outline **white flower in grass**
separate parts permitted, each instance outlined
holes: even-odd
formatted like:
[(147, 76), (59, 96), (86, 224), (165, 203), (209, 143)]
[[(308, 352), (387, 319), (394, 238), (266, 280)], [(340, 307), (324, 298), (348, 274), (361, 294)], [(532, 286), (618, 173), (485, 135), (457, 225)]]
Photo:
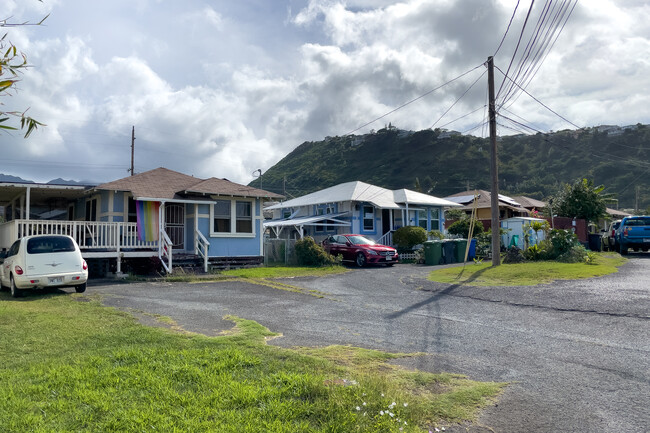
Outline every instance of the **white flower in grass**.
[(403, 406), (406, 407), (408, 406), (408, 403), (404, 402), (406, 403), (403, 403)]
[(384, 415), (384, 411), (380, 411), (380, 415), (383, 416)]
[(358, 405), (356, 408), (357, 411), (360, 411), (361, 409)]
[(389, 411), (389, 416), (392, 417), (394, 417), (394, 413), (390, 412)]
[(363, 406), (366, 406), (368, 404), (365, 402), (363, 402)]

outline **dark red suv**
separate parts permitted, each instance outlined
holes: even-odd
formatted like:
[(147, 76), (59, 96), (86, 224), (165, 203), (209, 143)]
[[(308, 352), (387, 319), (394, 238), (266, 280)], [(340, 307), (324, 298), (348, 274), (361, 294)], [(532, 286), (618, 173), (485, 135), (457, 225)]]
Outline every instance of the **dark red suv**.
[(344, 262), (354, 262), (357, 266), (362, 267), (367, 264), (384, 264), (390, 266), (398, 262), (398, 255), (396, 249), (392, 247), (374, 243), (375, 242), (360, 235), (352, 234), (346, 234), (342, 235), (331, 235), (322, 242), (323, 248), (329, 253), (335, 256), (342, 255)]

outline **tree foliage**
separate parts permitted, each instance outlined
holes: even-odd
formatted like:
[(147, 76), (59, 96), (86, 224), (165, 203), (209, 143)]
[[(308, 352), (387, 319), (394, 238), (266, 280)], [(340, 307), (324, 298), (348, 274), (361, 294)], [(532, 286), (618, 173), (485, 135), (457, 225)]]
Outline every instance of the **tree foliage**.
[(565, 184), (557, 195), (553, 199), (553, 208), (555, 213), (560, 216), (583, 219), (590, 221), (596, 221), (601, 217), (605, 215), (606, 207), (605, 201), (610, 197), (603, 194), (604, 186), (595, 186), (592, 180), (586, 179), (580, 179), (571, 184)]
[[(27, 115), (26, 111), (5, 110), (3, 101), (5, 97), (13, 94), (16, 90), (16, 86), (20, 79), (20, 75), (29, 67), (26, 55), (17, 48), (8, 38), (8, 33), (5, 32), (0, 38), (0, 97), (3, 97), (0, 101), (0, 130), (18, 130), (19, 128), (12, 125), (11, 120), (19, 119), (20, 129), (25, 130), (25, 138), (29, 137), (30, 134), (40, 126), (44, 126), (44, 124)], [(7, 19), (0, 20), (0, 27), (4, 28), (31, 25), (41, 25), (47, 17), (35, 24), (25, 23), (14, 24), (7, 21)]]

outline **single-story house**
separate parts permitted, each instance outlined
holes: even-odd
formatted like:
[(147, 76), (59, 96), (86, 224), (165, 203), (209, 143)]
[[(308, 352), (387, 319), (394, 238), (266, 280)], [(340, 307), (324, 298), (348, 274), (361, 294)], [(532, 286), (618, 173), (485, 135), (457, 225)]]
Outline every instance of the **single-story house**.
[[(461, 205), (460, 209), (464, 211), (468, 214), (472, 214), (472, 210), (475, 206), (477, 210), (476, 216), (478, 220), (491, 220), (491, 192), (483, 190), (472, 190), (458, 193), (450, 196), (444, 197), (444, 199)], [(528, 216), (530, 211), (520, 203), (514, 199), (505, 195), (499, 194), (498, 198), (499, 210), (499, 216), (500, 220), (520, 216)], [(476, 204), (473, 203), (476, 196)]]
[(392, 245), (392, 232), (403, 226), (420, 226), (427, 230), (444, 230), (444, 209), (461, 205), (440, 198), (406, 189), (391, 190), (359, 181), (354, 181), (336, 185), (313, 193), (266, 207), (265, 211), (273, 211), (273, 218), (264, 222), (264, 227), (276, 237), (299, 238), (309, 235), (319, 242), (331, 234), (354, 233), (363, 235), (379, 243)]
[(263, 259), (263, 233), (262, 200), (283, 198), (280, 195), (217, 178), (201, 179), (164, 168), (149, 171), (99, 185), (56, 185), (29, 183), (0, 183), (0, 204), (5, 206), (5, 222), (0, 225), (0, 248), (8, 248), (20, 237), (33, 234), (61, 233), (73, 236), (79, 245), (84, 258), (107, 258), (116, 260), (119, 274), (122, 257), (159, 257), (167, 272), (171, 272), (174, 256), (193, 256), (201, 259), (206, 270), (209, 262), (236, 258), (260, 263)]

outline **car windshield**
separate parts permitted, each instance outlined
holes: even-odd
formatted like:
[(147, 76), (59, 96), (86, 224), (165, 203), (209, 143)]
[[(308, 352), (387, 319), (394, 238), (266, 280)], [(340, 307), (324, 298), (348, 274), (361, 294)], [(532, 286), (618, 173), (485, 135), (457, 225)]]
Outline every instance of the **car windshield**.
[(348, 239), (352, 244), (357, 245), (375, 245), (375, 242), (362, 236), (356, 235), (354, 236), (347, 236)]
[(29, 239), (27, 243), (27, 254), (38, 254), (75, 251), (75, 247), (72, 239), (60, 236), (46, 236), (44, 237), (40, 237)]

